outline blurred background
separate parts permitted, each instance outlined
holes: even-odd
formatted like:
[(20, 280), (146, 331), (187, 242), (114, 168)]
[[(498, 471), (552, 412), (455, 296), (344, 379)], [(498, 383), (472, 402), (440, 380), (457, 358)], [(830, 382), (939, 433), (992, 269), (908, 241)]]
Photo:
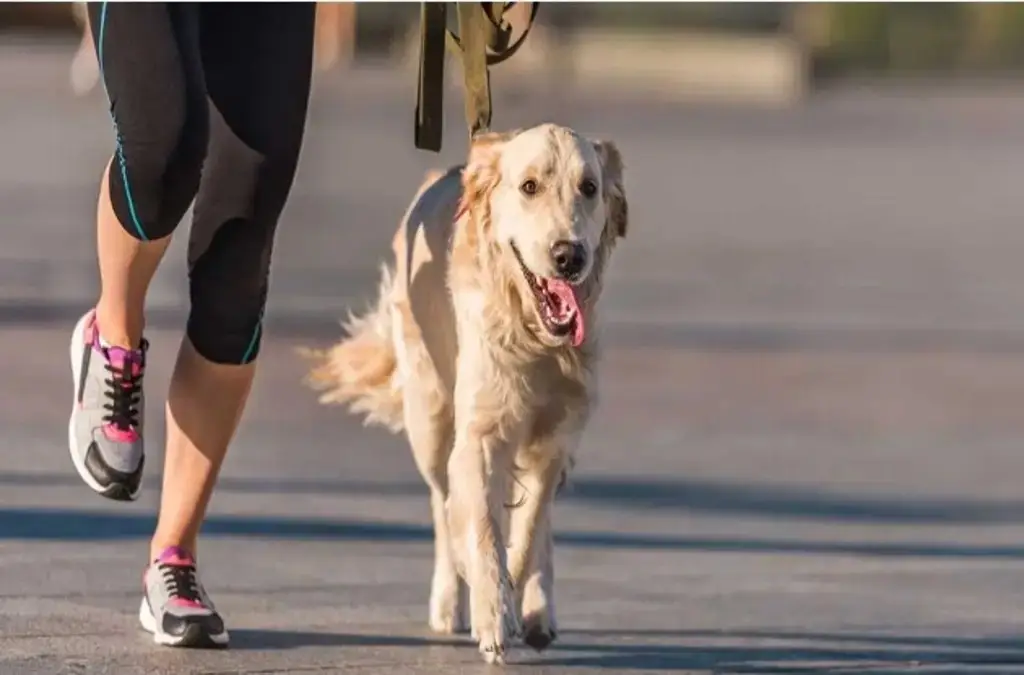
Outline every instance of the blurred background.
[[(629, 3), (544, 3), (523, 51), (492, 71), (495, 129), (555, 121), (617, 142), (626, 162), (632, 223), (613, 261), (603, 313), (607, 343), (601, 409), (583, 443), (576, 478), (557, 510), (564, 650), (550, 662), (583, 671), (821, 672), (880, 663), (885, 672), (982, 672), (977, 664), (1021, 663), (1024, 645), (992, 637), (1017, 632), (1024, 618), (1018, 598), (1024, 555), (1024, 414), (1024, 197), (1024, 5), (975, 3)], [(343, 411), (323, 409), (302, 386), (295, 345), (328, 343), (347, 309), (369, 302), (396, 223), (427, 168), (460, 161), (466, 149), (459, 71), (450, 62), (444, 147), (439, 156), (413, 148), (418, 8), (417, 3), (319, 4), (317, 69), (304, 157), (279, 232), (260, 384), (210, 514), (207, 585), (247, 628), (241, 641), (297, 647), (286, 659), (318, 658), (338, 645), (301, 636), (329, 625), (391, 633), (422, 624), (431, 556), (425, 495), (402, 439), (365, 429)], [(159, 477), (160, 401), (186, 309), (183, 236), (179, 236), (150, 293), (152, 355), (149, 490), (138, 506), (104, 504), (79, 485), (63, 446), (68, 376), (64, 353), (73, 321), (97, 294), (93, 217), (99, 173), (113, 146), (107, 104), (71, 4), (1, 3), (0, 18), (0, 373), (5, 389), (0, 418), (8, 443), (0, 468), (0, 610), (21, 597), (15, 634), (34, 619), (57, 636), (73, 634), (78, 621), (94, 621), (99, 646), (11, 637), (20, 654), (74, 656), (117, 669), (122, 631), (131, 630), (135, 577), (123, 587), (94, 569), (96, 558), (134, 569), (152, 523)], [(275, 637), (252, 627), (274, 623), (291, 628)], [(256, 601), (249, 591), (269, 586), (277, 593)], [(229, 563), (236, 555), (255, 562), (243, 570)]]

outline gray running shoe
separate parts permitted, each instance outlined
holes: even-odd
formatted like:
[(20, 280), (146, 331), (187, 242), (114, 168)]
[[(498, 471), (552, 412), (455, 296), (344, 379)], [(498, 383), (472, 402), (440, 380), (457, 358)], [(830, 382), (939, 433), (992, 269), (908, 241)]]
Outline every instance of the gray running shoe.
[(195, 561), (189, 553), (178, 547), (170, 547), (161, 553), (146, 571), (144, 578), (145, 589), (139, 612), (139, 619), (143, 629), (152, 634), (155, 643), (166, 646), (200, 648), (222, 648), (228, 646), (229, 636), (222, 618), (215, 609), (198, 577)]
[(74, 382), (74, 401), (69, 426), (69, 448), (74, 465), (84, 482), (95, 491), (108, 498), (120, 501), (134, 501), (140, 492), (144, 461), (144, 453), (142, 433), (144, 420), (144, 398), (142, 386), (148, 344), (144, 339), (138, 350), (101, 346), (93, 310), (79, 320), (71, 339), (70, 356)]

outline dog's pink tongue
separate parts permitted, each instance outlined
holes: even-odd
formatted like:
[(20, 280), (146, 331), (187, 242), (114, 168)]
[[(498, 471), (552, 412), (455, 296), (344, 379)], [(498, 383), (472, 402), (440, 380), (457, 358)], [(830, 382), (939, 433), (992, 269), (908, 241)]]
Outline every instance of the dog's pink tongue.
[(574, 310), (576, 318), (572, 340), (572, 347), (579, 347), (585, 340), (585, 323), (575, 287), (563, 280), (552, 279), (547, 282), (547, 291), (559, 298), (562, 311), (566, 313)]

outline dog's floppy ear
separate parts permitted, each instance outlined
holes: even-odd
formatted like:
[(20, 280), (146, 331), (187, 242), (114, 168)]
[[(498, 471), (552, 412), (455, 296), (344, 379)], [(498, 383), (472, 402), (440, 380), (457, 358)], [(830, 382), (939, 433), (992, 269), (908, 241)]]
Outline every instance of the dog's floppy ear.
[(500, 180), (500, 174), (498, 163), (502, 146), (519, 132), (498, 133), (490, 132), (476, 135), (471, 141), (468, 160), (463, 175), (463, 198), (466, 205), (470, 206), (486, 198), (497, 185)]
[(612, 141), (604, 140), (592, 141), (599, 158), (602, 170), (602, 180), (604, 195), (608, 210), (610, 223), (617, 237), (623, 238), (626, 236), (628, 224), (628, 202), (625, 194), (622, 157), (617, 147)]

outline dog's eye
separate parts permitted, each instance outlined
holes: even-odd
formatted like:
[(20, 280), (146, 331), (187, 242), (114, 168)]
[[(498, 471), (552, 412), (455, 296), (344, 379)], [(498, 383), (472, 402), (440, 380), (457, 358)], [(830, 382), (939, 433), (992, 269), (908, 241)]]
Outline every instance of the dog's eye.
[(520, 189), (522, 193), (528, 196), (532, 196), (537, 194), (539, 187), (537, 181), (533, 179), (527, 179), (521, 184)]
[(593, 198), (597, 193), (598, 187), (595, 181), (591, 179), (585, 179), (580, 186), (580, 190), (583, 195), (588, 198)]

